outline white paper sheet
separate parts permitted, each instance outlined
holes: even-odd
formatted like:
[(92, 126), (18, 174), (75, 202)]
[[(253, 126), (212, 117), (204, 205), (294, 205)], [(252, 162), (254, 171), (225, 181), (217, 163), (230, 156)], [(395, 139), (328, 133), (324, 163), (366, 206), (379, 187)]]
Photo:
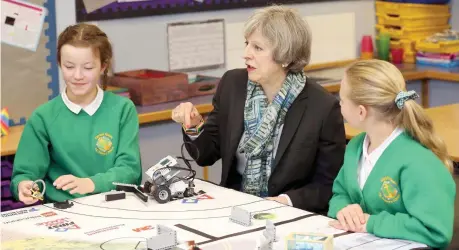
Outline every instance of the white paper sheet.
[(426, 245), (409, 241), (394, 239), (390, 239), (380, 238), (370, 234), (364, 233), (355, 233), (352, 234), (341, 236), (334, 239), (334, 244), (335, 250), (346, 250), (350, 249), (355, 250), (376, 249), (381, 250), (406, 250), (415, 248), (420, 247), (426, 247)]
[[(273, 250), (285, 249), (285, 238), (292, 233), (316, 233), (334, 235), (344, 233), (329, 226), (330, 218), (229, 189), (195, 179), (195, 191), (202, 190), (207, 193), (196, 197), (159, 204), (151, 196), (149, 202), (143, 202), (132, 193), (128, 193), (125, 199), (107, 202), (104, 198), (107, 193), (93, 195), (73, 200), (73, 206), (66, 209), (57, 209), (51, 204), (47, 204), (10, 211), (1, 212), (2, 235), (1, 235), (2, 249), (27, 249), (23, 246), (32, 245), (38, 249), (96, 249), (98, 245), (104, 247), (100, 249), (134, 249), (136, 245), (145, 248), (144, 239), (154, 236), (158, 225), (167, 226), (177, 232), (177, 237), (180, 242), (193, 240), (200, 245), (203, 250), (234, 249), (254, 249), (265, 228), (267, 219), (276, 224), (276, 235), (279, 239), (274, 245)], [(334, 237), (334, 250), (362, 249), (403, 250), (424, 245), (401, 240), (381, 239), (368, 234), (352, 234)], [(251, 213), (251, 226), (245, 226), (230, 221), (231, 210), (234, 205)], [(256, 216), (264, 213), (263, 217)]]

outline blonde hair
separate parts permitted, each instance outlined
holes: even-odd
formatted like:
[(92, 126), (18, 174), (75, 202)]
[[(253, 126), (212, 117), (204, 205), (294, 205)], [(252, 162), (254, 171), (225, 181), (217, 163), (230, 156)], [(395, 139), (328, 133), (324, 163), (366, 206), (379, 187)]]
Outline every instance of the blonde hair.
[(270, 43), (274, 47), (273, 55), (273, 59), (276, 63), (283, 64), (287, 64), (287, 69), (294, 72), (299, 72), (303, 71), (305, 66), (309, 64), (311, 52), (311, 32), (307, 23), (294, 9), (275, 5), (256, 11), (246, 22), (244, 30), (244, 37), (247, 39), (252, 33), (258, 29), (261, 33)]
[(416, 102), (412, 99), (406, 100), (402, 106), (398, 107), (395, 101), (397, 96), (400, 92), (405, 91), (405, 81), (400, 71), (392, 64), (388, 62), (380, 60), (373, 59), (359, 61), (351, 65), (346, 71), (347, 82), (350, 89), (350, 93), (348, 98), (358, 105), (369, 107), (376, 111), (379, 119), (385, 119), (400, 127), (405, 129), (413, 138), (433, 152), (444, 164), (451, 173), (453, 170), (453, 165), (448, 156), (446, 146), (442, 139), (434, 132), (432, 121), (426, 114), (423, 108)]

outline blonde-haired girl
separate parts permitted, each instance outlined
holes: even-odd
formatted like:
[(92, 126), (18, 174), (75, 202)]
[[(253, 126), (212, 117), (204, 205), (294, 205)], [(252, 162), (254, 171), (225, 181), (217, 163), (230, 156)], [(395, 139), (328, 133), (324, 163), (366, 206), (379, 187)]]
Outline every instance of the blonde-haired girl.
[(357, 232), (368, 232), (380, 237), (405, 239), (427, 244), (432, 247), (441, 248), (447, 247), (451, 240), (453, 231), (455, 188), (455, 183), (451, 175), (452, 163), (448, 158), (445, 144), (433, 131), (432, 122), (419, 104), (414, 101), (418, 96), (414, 91), (406, 91), (404, 78), (400, 71), (391, 63), (379, 60), (365, 60), (356, 62), (347, 69), (340, 88), (341, 112), (350, 125), (364, 131), (349, 142), (346, 149), (344, 164), (333, 185), (333, 196), (331, 200), (328, 215), (338, 220), (331, 223), (336, 228)]

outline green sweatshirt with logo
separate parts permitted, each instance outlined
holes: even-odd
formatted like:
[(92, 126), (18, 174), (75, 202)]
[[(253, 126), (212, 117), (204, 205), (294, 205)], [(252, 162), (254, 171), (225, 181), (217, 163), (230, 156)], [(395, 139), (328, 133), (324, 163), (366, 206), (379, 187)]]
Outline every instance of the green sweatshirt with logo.
[(109, 92), (104, 92), (104, 98), (98, 110), (90, 117), (83, 109), (77, 114), (70, 111), (59, 96), (37, 108), (30, 117), (24, 128), (15, 157), (11, 185), (11, 190), (15, 198), (18, 199), (18, 185), (21, 181), (42, 179), (46, 183), (45, 198), (48, 202), (62, 201), (84, 196), (79, 194), (69, 194), (70, 190), (64, 191), (53, 186), (53, 182), (62, 175), (73, 175), (80, 178), (89, 178), (95, 183), (95, 190), (92, 194), (110, 191), (116, 187), (111, 182), (118, 182), (134, 184), (140, 184), (142, 176), (138, 132), (139, 134), (139, 124), (137, 112), (133, 103), (128, 99)]
[(330, 200), (328, 216), (334, 218), (341, 209), (351, 204), (359, 204), (364, 212), (370, 215), (366, 226), (366, 230), (378, 237), (411, 240), (436, 248), (446, 248), (452, 239), (454, 214), (454, 204), (456, 193), (455, 183), (452, 176), (444, 165), (433, 152), (424, 147), (403, 131), (385, 150), (376, 163), (365, 183), (363, 190), (359, 188), (357, 172), (359, 161), (362, 154), (362, 149), (365, 133), (358, 135), (348, 143), (343, 166), (334, 182), (332, 199)]

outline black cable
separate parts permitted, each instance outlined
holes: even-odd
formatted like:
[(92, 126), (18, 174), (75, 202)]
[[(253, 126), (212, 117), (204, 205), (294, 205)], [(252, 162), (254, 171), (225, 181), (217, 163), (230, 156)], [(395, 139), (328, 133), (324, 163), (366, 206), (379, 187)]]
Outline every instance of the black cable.
[(193, 146), (196, 151), (196, 155), (194, 158), (191, 154), (191, 157), (195, 159), (199, 159), (200, 155), (200, 153), (198, 148), (195, 144), (186, 141), (182, 143), (181, 148), (181, 156), (177, 156), (176, 158), (178, 159), (182, 159), (189, 169), (192, 174), (192, 177), (186, 179), (189, 180), (194, 181), (196, 175), (196, 171), (192, 169), (191, 163), (189, 163), (196, 160), (188, 159), (185, 156), (184, 149), (186, 144)]
[(189, 171), (189, 175), (183, 178), (176, 177), (177, 181), (173, 181), (173, 182), (169, 180), (170, 184), (174, 183), (181, 180), (186, 179), (184, 180), (194, 181), (196, 175), (196, 171), (192, 169), (191, 163), (189, 163), (195, 160), (185, 158), (184, 148), (186, 144), (190, 144), (191, 145), (195, 148), (197, 155), (198, 156), (193, 158), (198, 159), (200, 155), (198, 147), (194, 144), (190, 142), (185, 141), (181, 146), (181, 156), (176, 156), (177, 159), (182, 159), (188, 168), (173, 166), (169, 166), (155, 170), (152, 175), (152, 185), (157, 186), (155, 179), (156, 173), (158, 171), (160, 171), (165, 168), (177, 170), (182, 170)]
[[(173, 177), (170, 179), (175, 178), (181, 180), (183, 179), (188, 180), (194, 180), (195, 174), (196, 176), (196, 171), (192, 169), (182, 167), (172, 166), (168, 166), (166, 167), (160, 168), (154, 171), (152, 176), (154, 177), (152, 179), (151, 179), (154, 185), (157, 186), (155, 178), (157, 170), (158, 171), (160, 171), (164, 169), (177, 170), (181, 170), (188, 171), (191, 173), (192, 177), (188, 176), (183, 178), (177, 177)], [(166, 182), (168, 181), (166, 180), (165, 180)]]
[[(194, 156), (196, 157), (190, 156), (195, 159), (199, 159), (200, 155), (199, 149), (196, 145), (191, 142), (185, 141), (181, 146), (181, 154), (183, 158), (184, 156), (184, 152), (183, 150), (185, 145), (188, 144), (194, 146), (195, 151), (196, 149), (196, 154), (198, 155)], [(189, 161), (194, 161), (192, 160), (191, 160)]]

